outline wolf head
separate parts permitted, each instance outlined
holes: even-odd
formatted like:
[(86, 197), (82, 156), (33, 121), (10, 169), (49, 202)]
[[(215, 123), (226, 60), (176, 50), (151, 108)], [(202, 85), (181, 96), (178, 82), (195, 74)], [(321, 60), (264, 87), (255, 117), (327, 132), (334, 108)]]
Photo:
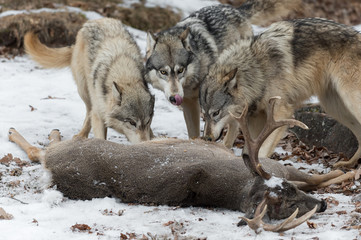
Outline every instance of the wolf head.
[(202, 83), (200, 89), (200, 104), (204, 115), (205, 121), (204, 137), (208, 140), (217, 141), (221, 136), (223, 131), (226, 127), (233, 126), (232, 129), (238, 129), (238, 122), (230, 114), (230, 112), (239, 115), (238, 111), (242, 110), (235, 101), (236, 98), (235, 93), (237, 86), (236, 78), (237, 68), (225, 73), (220, 71), (216, 73), (211, 69), (210, 73)]
[(120, 133), (124, 134), (131, 143), (138, 143), (142, 141), (150, 140), (152, 136), (152, 132), (150, 126), (153, 118), (155, 98), (144, 85), (133, 87), (122, 86), (114, 82), (113, 81), (112, 92), (112, 99), (109, 113), (108, 114), (106, 123), (107, 127), (111, 127)]
[(190, 47), (188, 38), (189, 30), (186, 29), (178, 35), (170, 34), (162, 34), (157, 37), (148, 32), (147, 43), (146, 80), (156, 88), (162, 90), (165, 94), (166, 98), (174, 105), (180, 105), (182, 102), (184, 97), (188, 93), (183, 89), (187, 86), (188, 87), (195, 88), (189, 85), (192, 79), (197, 79), (196, 75), (198, 73), (196, 61), (196, 58)]

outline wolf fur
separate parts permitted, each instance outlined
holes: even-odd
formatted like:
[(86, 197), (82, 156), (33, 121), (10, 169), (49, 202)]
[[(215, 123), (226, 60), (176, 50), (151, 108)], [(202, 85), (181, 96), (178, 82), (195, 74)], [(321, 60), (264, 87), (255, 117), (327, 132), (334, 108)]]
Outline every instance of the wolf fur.
[(182, 106), (189, 137), (192, 138), (199, 136), (200, 129), (199, 85), (208, 72), (209, 65), (215, 62), (219, 54), (228, 46), (241, 38), (248, 38), (254, 35), (251, 24), (263, 24), (268, 21), (277, 17), (285, 15), (291, 10), (299, 6), (301, 0), (248, 0), (237, 9), (227, 5), (216, 5), (203, 8), (195, 12), (171, 28), (159, 33), (155, 36), (148, 32), (147, 45), (146, 80), (156, 88), (164, 91), (166, 97), (173, 104)]
[[(218, 60), (210, 69), (209, 74), (201, 85), (200, 96), (200, 103), (205, 115), (205, 137), (215, 140), (219, 138), (224, 128), (228, 126), (228, 130), (223, 142), (230, 148), (238, 134), (238, 124), (229, 114), (239, 115), (245, 105), (249, 105), (248, 122), (250, 130), (253, 137), (257, 136), (264, 125), (266, 120), (265, 108), (268, 103), (268, 99), (273, 96), (281, 96), (281, 100), (276, 104), (275, 119), (283, 119), (291, 117), (295, 109), (304, 101), (314, 95), (318, 97), (322, 106), (327, 113), (346, 126), (354, 133), (360, 144), (361, 138), (361, 109), (359, 105), (361, 101), (361, 34), (352, 28), (324, 19), (315, 18), (286, 21), (272, 24), (269, 29), (254, 38), (242, 40), (232, 45), (221, 54)], [(272, 133), (262, 147), (259, 153), (259, 157), (269, 156), (284, 133), (285, 127)], [(350, 161), (350, 166), (356, 164), (361, 154), (360, 146)]]
[(61, 48), (49, 48), (42, 44), (34, 33), (27, 33), (24, 40), (25, 50), (37, 63), (46, 68), (62, 68), (70, 66), (80, 95), (86, 106), (86, 115), (82, 130), (75, 136), (87, 138), (92, 127), (96, 138), (106, 139), (107, 127), (112, 128), (126, 136), (130, 142), (136, 143), (150, 139), (152, 134), (150, 127), (153, 115), (154, 103), (154, 97), (150, 93), (144, 78), (144, 67), (140, 50), (130, 34), (119, 20), (105, 18), (86, 22), (78, 34), (75, 45)]

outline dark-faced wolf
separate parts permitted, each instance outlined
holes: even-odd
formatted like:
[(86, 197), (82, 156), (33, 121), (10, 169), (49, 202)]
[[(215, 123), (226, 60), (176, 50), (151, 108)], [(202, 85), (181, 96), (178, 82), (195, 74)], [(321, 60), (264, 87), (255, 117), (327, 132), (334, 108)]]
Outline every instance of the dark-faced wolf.
[[(252, 136), (257, 136), (267, 120), (265, 109), (268, 99), (273, 96), (280, 96), (281, 100), (276, 104), (275, 119), (290, 118), (297, 107), (313, 95), (317, 96), (326, 112), (346, 126), (354, 133), (360, 144), (361, 140), (361, 82), (361, 34), (352, 28), (324, 19), (315, 18), (286, 21), (275, 23), (267, 30), (251, 39), (241, 40), (231, 46), (222, 53), (217, 61), (210, 69), (209, 74), (201, 86), (200, 100), (205, 116), (205, 137), (214, 140), (220, 138), (223, 129), (229, 126), (224, 142), (227, 147), (231, 147), (238, 133), (238, 125), (230, 113), (238, 116), (245, 105), (249, 105), (248, 123)], [(262, 147), (259, 153), (261, 157), (269, 156), (284, 133), (285, 128), (272, 133)], [(361, 155), (360, 146), (348, 164), (339, 163), (334, 166), (338, 167), (343, 165), (354, 166)]]
[(287, 14), (290, 10), (299, 6), (301, 0), (248, 0), (237, 9), (227, 5), (218, 5), (202, 8), (189, 16), (170, 29), (161, 32), (155, 36), (148, 32), (147, 45), (146, 80), (156, 88), (164, 91), (166, 97), (172, 104), (182, 106), (189, 138), (199, 137), (200, 131), (199, 85), (208, 72), (209, 65), (215, 62), (219, 54), (228, 46), (241, 38), (248, 38), (254, 35), (251, 24), (264, 24), (271, 20)]
[(26, 52), (38, 63), (45, 68), (62, 68), (70, 66), (80, 95), (86, 106), (86, 115), (82, 130), (75, 136), (87, 138), (92, 127), (96, 138), (106, 139), (107, 127), (112, 128), (126, 136), (130, 142), (136, 143), (150, 139), (152, 134), (150, 127), (154, 109), (154, 96), (151, 95), (144, 79), (144, 67), (142, 57), (139, 48), (128, 31), (124, 27), (120, 21), (113, 19), (106, 18), (86, 22), (78, 34), (74, 46), (59, 48), (49, 48), (42, 44), (34, 33), (27, 33), (24, 40)]

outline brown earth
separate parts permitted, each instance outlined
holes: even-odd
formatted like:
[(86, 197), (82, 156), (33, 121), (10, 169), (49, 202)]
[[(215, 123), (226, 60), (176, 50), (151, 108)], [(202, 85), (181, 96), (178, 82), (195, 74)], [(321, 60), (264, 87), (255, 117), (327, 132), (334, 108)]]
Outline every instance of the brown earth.
[[(106, 1), (96, 0), (55, 0), (51, 1), (47, 0), (0, 0), (0, 12), (11, 10), (26, 10), (42, 8), (60, 8), (65, 5), (76, 7), (89, 11), (94, 11), (106, 17), (110, 17), (120, 19), (126, 24), (135, 28), (146, 31), (157, 32), (168, 28), (176, 24), (181, 18), (181, 13), (172, 10), (168, 8), (155, 7), (149, 8), (145, 7), (146, 0), (141, 0), (140, 3), (135, 3), (129, 8), (120, 7), (121, 0), (110, 0)], [(73, 13), (53, 13), (25, 14), (3, 17), (0, 23), (0, 55), (9, 57), (23, 53), (22, 43), (24, 33), (30, 30), (38, 31), (42, 41), (51, 46), (63, 46), (73, 44), (77, 32), (81, 27), (85, 20), (84, 15)], [(325, 17), (346, 24), (357, 24), (361, 23), (361, 1), (357, 0), (340, 1), (338, 0), (304, 0), (303, 8), (297, 12), (292, 14), (287, 18), (318, 17)], [(220, 2), (238, 6), (246, 0), (220, 0)]]
[[(24, 53), (22, 42), (24, 34), (29, 30), (38, 31), (41, 41), (52, 47), (64, 46), (73, 44), (75, 41), (76, 34), (86, 20), (82, 14), (65, 12), (51, 13), (44, 12), (36, 14), (23, 14), (3, 17), (0, 22), (0, 56), (10, 57)], [(26, 1), (20, 0), (0, 0), (0, 12), (11, 10), (25, 10), (36, 9), (45, 7), (54, 9), (66, 5), (80, 8), (87, 11), (94, 11), (104, 16), (119, 19), (124, 23), (135, 28), (146, 31), (157, 32), (175, 25), (181, 18), (181, 13), (177, 13), (168, 8), (154, 7), (148, 8), (144, 6), (145, 0), (138, 4), (134, 4), (129, 8), (124, 8), (117, 5), (123, 1), (107, 1), (95, 0), (85, 1), (63, 0), (48, 1), (44, 0), (30, 0)]]
[(23, 36), (28, 31), (34, 31), (38, 33), (42, 42), (44, 42), (53, 47), (57, 47), (71, 44), (75, 42), (75, 38), (78, 31), (82, 25), (86, 20), (84, 16), (76, 13), (59, 12), (57, 13), (22, 14), (8, 16), (1, 18), (0, 25), (0, 54), (7, 56), (15, 55), (23, 53)]
[[(284, 19), (304, 18), (315, 17), (320, 17), (330, 19), (335, 21), (341, 23), (349, 25), (354, 25), (361, 24), (361, 0), (344, 0), (346, 1), (338, 0), (303, 0), (303, 4), (301, 8), (296, 12), (292, 13)], [(220, 2), (225, 3), (232, 5), (236, 7), (240, 6), (246, 0), (219, 0)]]

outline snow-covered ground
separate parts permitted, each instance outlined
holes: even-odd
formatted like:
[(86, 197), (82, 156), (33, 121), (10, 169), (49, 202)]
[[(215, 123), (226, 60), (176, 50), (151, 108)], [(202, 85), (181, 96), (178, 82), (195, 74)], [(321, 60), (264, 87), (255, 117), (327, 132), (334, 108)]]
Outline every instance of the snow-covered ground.
[[(181, 237), (216, 239), (354, 239), (360, 238), (358, 230), (344, 228), (356, 213), (350, 197), (339, 194), (326, 194), (318, 195), (319, 198), (334, 198), (339, 204), (330, 204), (326, 212), (315, 215), (310, 221), (316, 224), (316, 229), (309, 228), (306, 223), (281, 235), (276, 233), (262, 232), (257, 235), (247, 227), (237, 227), (236, 225), (243, 213), (221, 209), (187, 208), (175, 208), (167, 206), (148, 206), (124, 204), (115, 199), (94, 199), (90, 201), (76, 201), (63, 198), (61, 193), (53, 189), (43, 189), (42, 179), (43, 171), (40, 165), (36, 164), (23, 168), (21, 175), (8, 173), (18, 168), (15, 164), (8, 167), (0, 164), (0, 207), (13, 216), (13, 220), (0, 220), (0, 240), (31, 239), (37, 240), (56, 239), (120, 239), (121, 234), (130, 237), (134, 233), (139, 240), (142, 236), (155, 236), (159, 239), (168, 238), (173, 240), (172, 229)], [(8, 129), (13, 126), (28, 139), (30, 143), (40, 147), (47, 144), (47, 135), (54, 128), (60, 129), (64, 139), (69, 139), (80, 130), (85, 114), (85, 107), (78, 94), (69, 69), (57, 70), (46, 70), (38, 67), (27, 57), (17, 57), (13, 59), (0, 59), (0, 158), (9, 153), (25, 161), (29, 161), (26, 155), (14, 144), (8, 141)], [(166, 135), (170, 137), (187, 138), (186, 129), (182, 113), (178, 108), (168, 103), (161, 92), (152, 89), (156, 97), (155, 112), (152, 127), (155, 135)], [(158, 1), (146, 1), (151, 4), (173, 5), (188, 13), (201, 7), (217, 2), (200, 0), (184, 1)], [(145, 33), (137, 30), (131, 29), (143, 51), (145, 47)], [(108, 139), (120, 143), (128, 143), (123, 136), (110, 129)], [(86, 224), (92, 229), (85, 232), (74, 231), (70, 228), (76, 224)], [(88, 16), (98, 16), (89, 12)]]

